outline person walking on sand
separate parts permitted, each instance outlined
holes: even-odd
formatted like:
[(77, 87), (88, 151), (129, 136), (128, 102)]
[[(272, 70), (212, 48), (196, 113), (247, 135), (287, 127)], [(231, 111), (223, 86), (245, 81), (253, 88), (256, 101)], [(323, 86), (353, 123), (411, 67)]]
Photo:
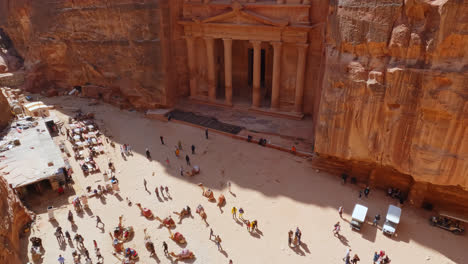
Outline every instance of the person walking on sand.
[(374, 217), (373, 224), (375, 226), (377, 226), (379, 221), (381, 218), (380, 214), (378, 214)]
[(301, 244), (301, 239), (302, 233), (299, 228), (297, 228), (296, 233), (296, 235), (299, 247)]
[(128, 154), (133, 155), (132, 151), (132, 147), (128, 144), (127, 145), (127, 150)]
[(180, 151), (176, 146), (175, 150), (175, 154), (177, 158), (178, 158), (180, 154)]
[(188, 155), (187, 154), (185, 158), (188, 166), (191, 166), (190, 161), (190, 159)]
[(247, 230), (250, 232), (251, 230), (251, 222), (248, 220), (245, 221), (245, 222)]
[(210, 228), (210, 235), (209, 239), (211, 240), (211, 237), (214, 236), (212, 228)]
[(374, 252), (373, 262), (374, 264), (379, 260), (380, 256), (377, 252)]
[(164, 240), (163, 242), (163, 247), (164, 253), (167, 257), (168, 253), (168, 246), (166, 242)]
[(337, 222), (334, 226), (334, 227), (333, 231), (334, 235), (339, 237), (340, 236), (339, 231), (340, 233), (340, 227), (341, 229), (340, 224), (340, 222)]
[(58, 261), (60, 264), (64, 264), (65, 263), (65, 259), (61, 256), (63, 255), (59, 255)]
[(168, 196), (169, 196), (169, 189), (166, 185), (165, 187), (165, 191)]
[(195, 153), (195, 146), (193, 145), (191, 146), (192, 154), (193, 156)]
[(147, 182), (145, 178), (144, 181), (144, 187), (146, 191), (148, 191), (147, 186)]
[(156, 185), (155, 189), (155, 193), (158, 198), (160, 197), (159, 194), (159, 189)]
[(340, 218), (344, 218), (342, 217), (343, 211), (343, 206), (340, 206), (338, 210), (338, 212), (340, 216)]
[(180, 176), (183, 176), (183, 171), (184, 173), (183, 169), (182, 165), (181, 167), (180, 165)]
[(169, 168), (170, 166), (170, 162), (167, 156), (166, 161), (166, 163)]
[(182, 144), (180, 140), (178, 142), (178, 149), (182, 150)]
[(227, 184), (229, 192), (231, 192), (231, 184), (228, 180)]
[(360, 259), (356, 253), (351, 260), (351, 263), (353, 264), (357, 264)]
[(367, 199), (370, 192), (370, 190), (369, 186), (367, 186), (364, 191), (364, 194)]
[(208, 138), (208, 129), (205, 129), (205, 134), (207, 140)]
[(97, 228), (99, 224), (102, 224), (104, 227), (104, 224), (98, 215), (97, 217), (96, 215), (96, 226)]
[(215, 239), (215, 242), (218, 248), (218, 250), (222, 250), (221, 243), (222, 240), (221, 239), (218, 234)]
[(150, 152), (148, 148), (146, 148), (146, 151), (145, 151), (147, 159), (151, 159), (151, 155)]
[(93, 240), (94, 248), (96, 249), (97, 248), (97, 244), (96, 240)]
[(239, 217), (241, 220), (245, 220), (243, 218), (244, 210), (241, 208), (239, 208)]
[(164, 188), (161, 184), (160, 189), (160, 190), (162, 197), (164, 194), (163, 195)]
[(362, 198), (362, 190), (359, 190), (359, 198)]
[(237, 212), (237, 208), (236, 207), (232, 207), (231, 214), (232, 212), (232, 217), (235, 218), (237, 218), (237, 214), (236, 216)]
[(345, 255), (343, 259), (343, 261), (347, 262), (346, 261), (347, 258), (348, 260), (348, 264), (349, 262), (350, 256), (351, 250), (352, 252), (351, 248), (347, 248)]
[(162, 145), (166, 144), (164, 143), (164, 139), (163, 136), (160, 136), (160, 140)]

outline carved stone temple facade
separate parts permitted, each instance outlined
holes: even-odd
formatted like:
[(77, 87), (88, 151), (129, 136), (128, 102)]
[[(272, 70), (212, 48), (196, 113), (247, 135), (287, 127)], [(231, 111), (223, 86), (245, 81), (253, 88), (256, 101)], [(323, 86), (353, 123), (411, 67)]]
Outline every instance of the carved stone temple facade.
[[(176, 54), (172, 59), (179, 57), (184, 67), (176, 67), (179, 71), (175, 76), (178, 93), (172, 97), (189, 96), (192, 100), (220, 105), (247, 108), (251, 110), (293, 118), (302, 118), (304, 114), (313, 114), (318, 108), (322, 73), (324, 33), (326, 14), (313, 13), (320, 11), (310, 1), (292, 0), (275, 1), (249, 0), (225, 1), (187, 0), (180, 4), (180, 14), (177, 18), (177, 28), (173, 33), (174, 49)], [(180, 36), (184, 43), (177, 41)], [(186, 50), (180, 50), (183, 45)]]

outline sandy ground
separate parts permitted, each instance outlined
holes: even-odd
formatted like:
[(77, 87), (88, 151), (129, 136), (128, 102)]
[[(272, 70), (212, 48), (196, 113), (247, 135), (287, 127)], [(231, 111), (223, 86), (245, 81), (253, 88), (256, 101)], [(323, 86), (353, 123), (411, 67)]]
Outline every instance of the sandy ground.
[[(30, 235), (41, 237), (46, 250), (43, 263), (57, 263), (59, 253), (66, 257), (66, 263), (72, 263), (73, 244), (60, 248), (53, 234), (55, 227), (48, 219), (45, 208), (49, 205), (57, 205), (56, 217), (59, 224), (74, 236), (75, 232), (84, 235), (85, 244), (96, 264), (92, 241), (96, 240), (104, 257), (104, 263), (119, 263), (112, 253), (111, 239), (108, 233), (117, 225), (119, 215), (124, 215), (124, 225), (134, 227), (136, 236), (124, 246), (137, 249), (140, 255), (140, 263), (172, 263), (163, 253), (161, 241), (167, 241), (170, 251), (180, 252), (181, 247), (169, 239), (167, 230), (160, 227), (159, 222), (146, 220), (135, 205), (129, 207), (124, 200), (127, 196), (133, 203), (140, 202), (161, 218), (171, 215), (177, 220), (173, 213), (188, 205), (192, 208), (194, 218), (185, 218), (175, 229), (186, 237), (188, 243), (185, 247), (195, 252), (196, 258), (188, 263), (228, 263), (230, 258), (235, 263), (341, 263), (348, 246), (361, 257), (361, 263), (371, 263), (374, 250), (385, 250), (394, 263), (465, 263), (468, 236), (457, 236), (428, 224), (429, 213), (409, 207), (403, 207), (403, 215), (395, 237), (390, 238), (383, 235), (380, 228), (373, 227), (370, 222), (377, 212), (384, 216), (388, 205), (396, 201), (384, 196), (383, 191), (372, 191), (368, 199), (359, 199), (356, 186), (342, 185), (338, 177), (315, 171), (305, 159), (278, 151), (212, 133), (207, 141), (202, 130), (188, 126), (145, 119), (141, 113), (122, 111), (107, 105), (88, 106), (88, 101), (69, 97), (45, 99), (47, 103), (66, 106), (55, 113), (61, 118), (66, 119), (72, 107), (80, 107), (84, 112), (93, 111), (101, 124), (101, 129), (118, 144), (115, 149), (106, 143), (107, 155), (101, 155), (97, 160), (101, 168), (106, 168), (107, 156), (114, 160), (121, 189), (120, 197), (108, 194), (103, 201), (93, 198), (89, 200), (90, 210), (79, 216), (75, 215), (77, 229), (73, 231), (67, 219), (67, 211), (73, 207), (69, 203), (76, 194), (82, 194), (86, 186), (95, 186), (103, 183), (102, 172), (84, 177), (75, 160), (70, 159), (75, 172), (73, 176), (76, 183), (66, 196), (58, 196), (53, 193), (27, 202), (39, 215)], [(180, 166), (187, 170), (184, 158), (175, 158), (174, 147), (180, 139), (183, 144), (182, 156), (186, 155), (192, 144), (196, 145), (196, 155), (189, 154), (192, 163), (201, 166), (201, 174), (192, 178), (180, 177)], [(354, 203), (360, 203), (369, 207), (368, 222), (359, 232), (352, 231), (348, 224)], [(232, 205), (245, 210), (245, 218), (258, 220), (260, 232), (249, 233), (243, 224), (234, 220), (230, 213)], [(226, 196), (227, 204), (221, 209), (202, 196), (199, 182), (212, 189), (217, 197), (221, 193)], [(288, 230), (294, 230), (297, 225), (302, 231), (303, 246), (295, 249), (289, 247), (287, 241)], [(143, 244), (143, 228), (148, 229), (156, 248), (157, 258), (150, 258)], [(160, 185), (169, 186), (170, 198), (158, 200), (154, 193), (154, 187)], [(119, 145), (126, 143), (133, 147), (134, 154), (125, 160), (120, 156)], [(209, 240), (210, 228), (222, 238), (223, 251), (218, 251), (214, 242)], [(203, 205), (207, 213), (208, 227), (194, 211), (198, 204)], [(342, 222), (342, 239), (335, 238), (332, 233), (333, 223)], [(23, 245), (25, 264), (30, 257), (26, 255), (30, 246), (25, 237)], [(105, 224), (104, 229), (95, 228), (97, 214)], [(150, 149), (153, 160), (149, 161), (143, 156), (146, 146)], [(336, 209), (344, 205), (344, 219), (340, 219)], [(160, 145), (159, 135), (165, 136), (166, 145)], [(232, 182), (232, 194), (227, 190), (226, 181)], [(145, 178), (148, 183), (149, 192), (145, 191), (143, 184)], [(166, 157), (170, 160), (170, 168), (165, 163)]]

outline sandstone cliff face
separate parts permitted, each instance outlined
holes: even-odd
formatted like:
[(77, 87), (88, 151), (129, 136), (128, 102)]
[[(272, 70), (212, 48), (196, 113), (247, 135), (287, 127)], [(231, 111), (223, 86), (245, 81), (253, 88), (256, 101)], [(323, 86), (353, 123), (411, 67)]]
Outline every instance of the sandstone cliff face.
[(4, 129), (9, 123), (12, 120), (13, 116), (12, 112), (11, 112), (9, 104), (6, 98), (2, 92), (0, 90), (0, 131)]
[(0, 178), (0, 263), (21, 263), (19, 255), (20, 247), (19, 235), (24, 225), (31, 221), (31, 215), (29, 211), (27, 211), (17, 196), (13, 193), (12, 189), (8, 187), (7, 183), (1, 175)]
[(411, 175), (415, 180), (443, 185), (458, 185), (468, 190), (468, 34), (468, 2), (460, 0), (381, 0), (377, 1), (357, 0), (330, 0), (326, 49), (327, 57), (319, 115), (316, 130), (316, 152), (345, 159), (371, 162), (395, 168), (400, 172)]
[(18, 52), (24, 57), (27, 74), (26, 90), (37, 92), (46, 91), (50, 89), (70, 90), (75, 86), (91, 85), (99, 89), (91, 89), (92, 93), (86, 96), (97, 97), (122, 105), (131, 105), (138, 108), (152, 108), (159, 104), (165, 104), (165, 88), (160, 36), (160, 2), (166, 1), (152, 0), (124, 0), (102, 1), (93, 0), (73, 1), (61, 0), (57, 1), (9, 0), (1, 0), (0, 5), (0, 24), (13, 41)]

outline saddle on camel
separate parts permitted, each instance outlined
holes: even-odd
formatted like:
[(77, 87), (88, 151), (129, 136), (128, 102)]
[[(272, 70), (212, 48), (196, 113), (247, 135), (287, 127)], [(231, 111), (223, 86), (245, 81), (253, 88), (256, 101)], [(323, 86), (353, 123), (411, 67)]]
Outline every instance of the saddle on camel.
[(157, 216), (154, 218), (160, 222), (162, 223), (160, 224), (168, 228), (174, 228), (176, 225), (174, 221), (171, 216), (166, 217), (163, 221), (162, 219)]
[(226, 199), (225, 201), (225, 196), (222, 194), (221, 194), (218, 199), (217, 207), (218, 205), (218, 207), (222, 207), (225, 203)]
[(136, 203), (137, 206), (140, 210), (142, 215), (146, 217), (148, 219), (153, 219), (154, 216), (151, 210), (147, 208), (142, 208), (141, 204), (140, 203)]
[(150, 257), (154, 256), (156, 255), (154, 245), (152, 241), (151, 242), (151, 237), (147, 234), (147, 230), (145, 227), (144, 232), (145, 238), (144, 236), (145, 241), (145, 245), (146, 249), (150, 252)]
[(138, 254), (136, 250), (131, 248), (126, 248), (125, 251), (125, 257), (131, 259), (131, 260), (135, 260), (139, 258)]
[(181, 244), (185, 244), (186, 242), (185, 238), (184, 237), (181, 233), (177, 232), (173, 234), (170, 229), (168, 229), (170, 236), (169, 238), (176, 242), (176, 243)]
[(189, 216), (191, 214), (191, 210), (189, 206), (185, 207), (187, 208), (183, 208), (180, 212), (176, 212), (174, 211), (173, 213), (179, 216), (179, 221), (181, 221), (185, 216)]
[(186, 259), (191, 259), (195, 257), (194, 253), (187, 249), (182, 249), (182, 251), (178, 254), (173, 253), (175, 252), (170, 252), (170, 255), (176, 258), (178, 261)]
[(214, 194), (211, 189), (205, 190), (205, 189), (202, 183), (199, 183), (198, 186), (200, 186), (202, 189), (202, 194), (203, 196), (207, 197), (210, 202), (216, 202), (216, 199), (214, 198)]

